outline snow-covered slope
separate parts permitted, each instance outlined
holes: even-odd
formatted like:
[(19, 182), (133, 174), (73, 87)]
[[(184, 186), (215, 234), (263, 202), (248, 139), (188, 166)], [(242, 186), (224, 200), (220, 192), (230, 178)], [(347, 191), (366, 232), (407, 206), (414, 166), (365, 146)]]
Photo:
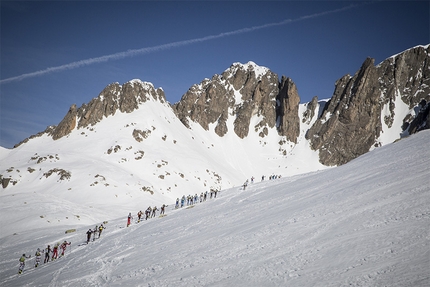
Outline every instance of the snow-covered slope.
[[(103, 216), (94, 214), (94, 221), (85, 226), (75, 224), (76, 232), (64, 234), (71, 227), (64, 224), (65, 219), (61, 217), (61, 225), (31, 229), (31, 221), (27, 222), (29, 230), (13, 235), (2, 233), (0, 240), (0, 285), (5, 286), (403, 286), (430, 286), (430, 244), (430, 191), (429, 187), (430, 131), (423, 131), (393, 144), (376, 149), (340, 167), (273, 180), (257, 181), (244, 190), (238, 187), (224, 190), (214, 199), (210, 199), (191, 208), (174, 209), (171, 201), (164, 218), (157, 217), (125, 228), (127, 213), (115, 219), (114, 212), (116, 201), (107, 196)], [(33, 269), (34, 259), (28, 259), (25, 274), (17, 275), (19, 257), (24, 253), (34, 255), (35, 250), (67, 239), (73, 243), (65, 257)], [(77, 208), (65, 200), (55, 207), (41, 200), (39, 193), (30, 191), (21, 198), (22, 204), (13, 206), (15, 214), (25, 214), (30, 218), (39, 216), (42, 210), (56, 208), (64, 210)], [(102, 219), (109, 221), (101, 237), (88, 245), (79, 246), (85, 239), (86, 230), (100, 224)], [(13, 211), (3, 212), (8, 206), (6, 198), (23, 195), (11, 194), (5, 196), (3, 191), (1, 201), (2, 216)], [(39, 201), (40, 210), (29, 209), (25, 202)], [(147, 207), (147, 202), (138, 202), (132, 213)], [(93, 213), (92, 208), (82, 206), (79, 212)], [(12, 218), (2, 219), (2, 227)], [(57, 190), (50, 190), (50, 195), (55, 196)], [(92, 172), (88, 165), (88, 173)]]
[[(279, 136), (275, 128), (264, 139), (253, 133), (241, 140), (233, 131), (233, 119), (228, 121), (229, 133), (221, 137), (193, 122), (186, 128), (175, 115), (169, 104), (148, 96), (147, 100), (131, 113), (116, 112), (114, 116), (104, 117), (99, 123), (83, 128), (74, 128), (71, 133), (55, 141), (46, 134), (34, 138), (12, 150), (1, 149), (0, 154), (0, 174), (11, 181), (0, 193), (3, 222), (7, 222), (2, 231), (6, 236), (29, 228), (21, 222), (27, 222), (35, 228), (57, 225), (89, 224), (107, 217), (117, 217), (139, 208), (143, 205), (156, 205), (167, 204), (184, 195), (199, 193), (214, 189), (224, 189), (240, 185), (248, 178), (276, 175), (289, 176), (327, 168), (318, 162), (318, 153), (310, 150), (304, 135), (310, 124), (303, 124), (302, 133), (296, 145), (279, 143), (284, 137)], [(35, 211), (36, 216), (30, 216), (25, 213), (15, 214), (14, 210), (22, 206)], [(145, 87), (151, 84), (133, 80), (134, 85), (139, 84)], [(140, 131), (138, 137), (134, 137), (135, 131)]]

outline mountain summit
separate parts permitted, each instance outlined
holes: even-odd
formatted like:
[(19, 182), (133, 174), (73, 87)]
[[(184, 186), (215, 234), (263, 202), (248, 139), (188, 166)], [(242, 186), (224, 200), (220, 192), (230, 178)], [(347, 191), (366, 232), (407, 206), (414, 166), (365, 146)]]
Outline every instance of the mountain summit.
[[(238, 137), (242, 139), (248, 136), (250, 129), (258, 133), (263, 137), (268, 134), (268, 129), (274, 129), (276, 122), (276, 97), (279, 91), (278, 86), (278, 76), (266, 68), (259, 66), (252, 62), (245, 64), (235, 63), (220, 75), (215, 75), (210, 79), (206, 79), (199, 84), (191, 87), (178, 103), (174, 105), (174, 109), (179, 119), (187, 126), (189, 126), (189, 121), (199, 123), (205, 130), (209, 130), (209, 125), (214, 125), (213, 130), (218, 136), (222, 137), (229, 131), (227, 123), (228, 121), (232, 122), (234, 132)], [(255, 118), (255, 123), (251, 124), (251, 118)]]
[(312, 149), (320, 151), (320, 161), (326, 165), (338, 165), (343, 164), (365, 153), (375, 147), (390, 143), (404, 135), (415, 133), (418, 129), (430, 129), (430, 121), (427, 115), (422, 117), (419, 123), (415, 121), (413, 129), (409, 127), (420, 110), (428, 115), (430, 96), (430, 70), (429, 45), (425, 46), (419, 46), (389, 58), (378, 65), (374, 67), (374, 60), (370, 58), (366, 59), (362, 66), (354, 76), (346, 75), (337, 81), (334, 94), (319, 119), (311, 128), (306, 136), (310, 141)]

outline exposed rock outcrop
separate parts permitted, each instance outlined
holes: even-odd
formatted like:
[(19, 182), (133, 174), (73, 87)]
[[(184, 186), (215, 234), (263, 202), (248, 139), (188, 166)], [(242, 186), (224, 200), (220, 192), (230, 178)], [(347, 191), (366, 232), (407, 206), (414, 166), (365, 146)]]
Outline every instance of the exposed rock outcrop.
[(422, 130), (429, 129), (430, 129), (430, 119), (429, 115), (430, 111), (430, 102), (428, 103), (427, 104), (425, 100), (422, 100), (422, 101), (419, 106), (420, 106), (420, 110), (416, 116), (412, 121), (408, 127), (410, 132), (408, 133), (413, 134)]
[(279, 119), (279, 123), (278, 130), (280, 135), (286, 136), (287, 140), (292, 142), (297, 143), (297, 139), (300, 133), (300, 121), (298, 113), (300, 98), (298, 94), (297, 88), (293, 81), (289, 78), (283, 76), (281, 80), (279, 93), (277, 97), (278, 107), (277, 111), (278, 111), (277, 115)]
[(216, 75), (211, 79), (213, 80), (205, 79), (198, 85), (194, 85), (185, 93), (180, 101), (173, 106), (174, 111), (178, 117), (185, 126), (189, 127), (189, 120), (199, 123), (205, 130), (208, 130), (210, 124), (217, 123), (216, 128), (218, 136), (223, 136), (227, 131), (226, 122), (229, 108), (233, 108), (234, 104), (233, 91), (228, 89), (223, 82), (222, 76)]
[[(390, 113), (384, 117), (384, 121), (387, 126), (391, 127), (394, 118), (395, 98), (399, 95), (403, 102), (407, 104), (410, 109), (414, 108), (419, 109), (418, 106), (422, 100), (429, 103), (430, 99), (430, 44), (426, 47), (420, 46), (410, 49), (391, 57), (380, 63), (377, 67), (379, 78), (380, 88), (383, 94), (381, 98), (384, 105), (388, 105)], [(403, 120), (405, 130), (414, 119), (414, 115), (407, 115)]]
[(77, 105), (73, 104), (66, 115), (56, 128), (54, 130), (52, 133), (52, 137), (55, 141), (56, 140), (64, 136), (69, 134), (76, 126), (77, 119), (76, 121), (77, 111), (76, 106)]
[(4, 189), (8, 186), (10, 181), (11, 181), (11, 178), (1, 178), (1, 184), (3, 189)]
[(377, 66), (378, 74), (378, 79), (380, 84), (380, 88), (383, 93), (383, 103), (393, 102), (394, 98), (398, 95), (402, 98), (403, 102), (407, 104), (411, 108), (417, 106), (423, 98), (428, 102), (430, 98), (430, 45), (426, 46), (420, 46), (404, 51), (385, 60)]
[(138, 109), (139, 105), (147, 101), (150, 97), (163, 103), (166, 101), (163, 89), (155, 89), (152, 84), (138, 80), (133, 80), (122, 85), (115, 83), (109, 85), (100, 93), (98, 97), (93, 99), (87, 104), (79, 108), (78, 113), (78, 128), (87, 127), (85, 126), (93, 125), (102, 120), (102, 118), (114, 115), (118, 111), (124, 113), (130, 113), (135, 110)]
[[(385, 124), (388, 128), (392, 127), (395, 115), (396, 101), (398, 97), (411, 109), (419, 109), (418, 104), (423, 101), (428, 102), (430, 98), (430, 74), (429, 63), (430, 45), (416, 47), (389, 58), (375, 67), (373, 59), (369, 58), (364, 62), (361, 68), (353, 77), (346, 75), (337, 81), (334, 94), (321, 116), (309, 130), (306, 135), (313, 149), (319, 150), (321, 163), (328, 165), (338, 165), (343, 164), (367, 152), (376, 141), (382, 131), (382, 124)], [(421, 128), (429, 127), (424, 123), (429, 120), (425, 109), (422, 104), (421, 112), (417, 115), (409, 114), (404, 119), (403, 129), (409, 128), (410, 134)], [(382, 115), (382, 109), (385, 105), (389, 113)]]
[(363, 64), (360, 70), (352, 77), (348, 75), (337, 81), (334, 94), (328, 105), (319, 120), (315, 122), (306, 134), (306, 138), (310, 140), (311, 147), (320, 152), (320, 162), (326, 165), (341, 165), (367, 152), (374, 143), (381, 130), (380, 115), (381, 110), (379, 101), (380, 93), (377, 73), (373, 59), (368, 58)]
[[(256, 131), (263, 130), (266, 126), (271, 128), (275, 126), (276, 122), (276, 96), (278, 93), (278, 76), (266, 68), (259, 67), (251, 62), (244, 65), (237, 63), (234, 64), (220, 75), (213, 76), (212, 79), (206, 79), (198, 85), (193, 85), (182, 98), (178, 103), (173, 106), (175, 112), (179, 119), (189, 128), (189, 120), (199, 123), (204, 129), (208, 130), (210, 124), (215, 124), (214, 131), (220, 136), (224, 136), (228, 131), (227, 121), (230, 116), (234, 117), (234, 131), (241, 139), (248, 135), (250, 127), (250, 119), (255, 115), (260, 116), (261, 120), (253, 127)], [(260, 135), (265, 136), (264, 132)]]
[(306, 106), (306, 110), (303, 114), (302, 121), (304, 123), (309, 124), (314, 117), (315, 116), (315, 112), (317, 108), (318, 104), (318, 97), (316, 96), (312, 98), (311, 102), (307, 103)]
[(76, 109), (76, 105), (72, 105), (67, 114), (51, 134), (54, 140), (56, 140), (68, 134), (75, 128), (83, 128), (92, 125), (94, 125), (105, 117), (113, 116), (118, 111), (124, 113), (130, 113), (135, 110), (138, 109), (139, 105), (145, 102), (151, 98), (163, 103), (166, 102), (164, 92), (162, 89), (155, 89), (152, 84), (140, 81), (141, 80), (133, 80), (122, 85), (115, 83), (109, 85), (100, 93), (98, 97), (93, 99), (87, 104), (82, 105), (79, 109)]
[(114, 83), (109, 85), (100, 93), (98, 97), (93, 99), (87, 104), (82, 105), (79, 109), (78, 116), (79, 119), (78, 128), (87, 127), (85, 126), (93, 125), (102, 120), (102, 118), (114, 115), (119, 109), (119, 99), (122, 91), (122, 87), (118, 83)]

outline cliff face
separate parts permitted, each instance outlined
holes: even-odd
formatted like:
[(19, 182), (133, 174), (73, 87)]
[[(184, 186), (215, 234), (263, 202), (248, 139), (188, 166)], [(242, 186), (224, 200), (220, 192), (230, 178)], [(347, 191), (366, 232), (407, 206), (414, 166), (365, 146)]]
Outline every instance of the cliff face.
[[(407, 50), (397, 55), (391, 57), (379, 64), (377, 67), (381, 92), (383, 95), (382, 100), (384, 104), (389, 106), (390, 113), (384, 117), (384, 122), (391, 127), (394, 118), (395, 98), (399, 95), (403, 102), (407, 104), (410, 109), (418, 108), (419, 105), (422, 109), (430, 99), (430, 45), (426, 47), (421, 46)], [(414, 120), (416, 114), (408, 114), (403, 120), (403, 129), (407, 130), (412, 121)], [(411, 134), (417, 132), (416, 127), (408, 130)], [(428, 124), (422, 128), (430, 128)]]
[[(422, 129), (428, 127), (428, 111), (426, 116), (424, 105), (430, 100), (429, 46), (425, 47), (419, 46), (387, 59), (377, 66), (374, 66), (374, 59), (367, 58), (360, 69), (353, 77), (346, 75), (336, 82), (335, 91), (321, 117), (307, 132), (306, 137), (310, 142), (312, 149), (320, 151), (320, 162), (326, 165), (341, 165), (369, 151), (372, 145), (378, 144), (377, 140), (383, 130), (381, 126), (392, 127), (395, 116), (396, 100), (398, 96), (411, 110), (420, 103), (423, 110), (420, 117), (408, 132), (413, 133), (418, 130), (417, 125)], [(415, 114), (408, 113), (403, 119), (403, 130), (407, 130), (415, 118)], [(383, 107), (387, 107), (388, 112), (383, 112)]]
[[(244, 65), (238, 63), (234, 64), (220, 75), (213, 76), (212, 79), (206, 79), (199, 84), (191, 87), (178, 103), (173, 106), (174, 111), (180, 120), (188, 127), (190, 120), (199, 123), (204, 129), (208, 130), (210, 124), (216, 124), (215, 131), (221, 137), (225, 135), (228, 131), (227, 121), (230, 117), (234, 117), (234, 131), (241, 139), (248, 135), (250, 128), (260, 132), (260, 136), (267, 135), (267, 128), (273, 128), (276, 123), (276, 97), (278, 93), (278, 79), (277, 75), (265, 68), (260, 67), (251, 62)], [(255, 115), (259, 116), (261, 120), (253, 127), (250, 127), (250, 118)]]
[(75, 104), (73, 104), (66, 115), (56, 128), (55, 128), (52, 133), (52, 137), (55, 141), (56, 140), (68, 134), (74, 129), (75, 129), (77, 120), (77, 109)]
[(338, 165), (343, 164), (356, 157), (368, 151), (375, 141), (381, 131), (380, 114), (381, 109), (379, 100), (380, 94), (378, 83), (377, 71), (373, 64), (373, 60), (369, 58), (363, 64), (361, 68), (353, 77), (347, 76), (342, 78), (337, 82), (334, 94), (327, 106), (321, 117), (309, 130), (306, 136), (310, 141), (312, 149), (320, 151), (320, 161), (326, 165)]
[(56, 140), (68, 134), (75, 128), (82, 128), (94, 125), (99, 122), (105, 117), (113, 116), (118, 111), (125, 113), (130, 113), (139, 108), (139, 105), (150, 99), (150, 97), (163, 103), (166, 101), (163, 89), (155, 89), (152, 84), (140, 81), (141, 80), (134, 80), (121, 85), (117, 83), (108, 85), (99, 95), (98, 97), (93, 99), (87, 104), (82, 105), (78, 110), (75, 104), (71, 106), (67, 114), (60, 123), (51, 133), (53, 139)]
[[(244, 65), (236, 63), (220, 75), (215, 75), (211, 80), (206, 79), (199, 84), (192, 87), (173, 108), (179, 119), (188, 127), (190, 120), (198, 123), (207, 130), (210, 124), (216, 124), (215, 131), (221, 137), (228, 133), (227, 120), (233, 116), (233, 128), (236, 135), (241, 138), (247, 137), (250, 131), (257, 132), (261, 138), (267, 136), (269, 129), (277, 128), (279, 135), (284, 136), (290, 141), (296, 143), (300, 127), (298, 112), (300, 100), (295, 83), (289, 78), (283, 77), (280, 83), (276, 74), (267, 69), (250, 62)], [(258, 117), (258, 123), (252, 126), (249, 124), (254, 116)]]
[(298, 111), (299, 110), (300, 98), (296, 86), (292, 80), (283, 76), (281, 80), (280, 87), (280, 91), (277, 97), (278, 107), (277, 111), (279, 123), (278, 128), (279, 135), (286, 136), (286, 139), (292, 142), (297, 143), (297, 139), (300, 133), (300, 121)]
[(87, 105), (83, 105), (78, 111), (78, 116), (79, 120), (78, 124), (78, 128), (85, 127), (89, 125), (93, 125), (100, 121), (104, 117), (112, 116), (118, 111), (125, 113), (130, 113), (135, 110), (138, 109), (139, 105), (150, 99), (150, 97), (161, 102), (165, 102), (165, 97), (163, 89), (155, 89), (153, 85), (139, 80), (134, 80), (121, 85), (115, 83), (107, 86), (99, 95), (99, 96), (91, 101)]

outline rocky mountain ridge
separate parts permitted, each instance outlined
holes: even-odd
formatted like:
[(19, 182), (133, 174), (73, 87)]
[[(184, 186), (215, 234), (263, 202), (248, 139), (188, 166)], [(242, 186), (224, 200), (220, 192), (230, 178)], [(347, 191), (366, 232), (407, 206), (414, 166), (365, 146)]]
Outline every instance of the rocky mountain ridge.
[[(390, 139), (392, 143), (404, 133), (408, 134), (430, 127), (426, 105), (430, 100), (429, 45), (412, 48), (389, 58), (376, 66), (371, 58), (367, 58), (354, 76), (346, 75), (337, 81), (333, 95), (319, 118), (305, 134), (312, 149), (319, 151), (321, 163), (328, 166), (341, 165), (383, 144), (380, 139), (382, 133), (389, 133), (388, 130), (393, 128), (398, 130), (398, 137)], [(206, 130), (209, 123), (216, 123), (215, 132), (220, 136), (225, 135), (225, 122), (228, 114), (235, 117), (235, 133), (241, 138), (245, 138), (252, 127), (263, 138), (267, 130), (275, 126), (280, 136), (285, 136), (286, 140), (296, 144), (300, 132), (300, 118), (308, 122), (315, 114), (317, 98), (313, 99), (304, 115), (298, 115), (300, 100), (296, 85), (290, 78), (282, 76), (281, 81), (277, 81), (277, 75), (268, 70), (256, 77), (252, 63), (248, 63), (239, 69), (237, 63), (223, 73), (192, 87), (174, 107), (178, 116), (185, 125), (191, 120), (200, 123)], [(408, 111), (403, 116), (402, 124), (393, 127), (396, 105), (406, 105)], [(250, 126), (250, 118), (255, 115), (261, 116), (261, 120), (254, 126)], [(419, 109), (423, 110), (418, 118), (414, 117)]]
[[(299, 135), (299, 121), (298, 110), (300, 99), (294, 82), (289, 78), (283, 76), (280, 83), (276, 74), (266, 68), (259, 67), (253, 61), (244, 65), (236, 63), (220, 75), (215, 75), (211, 80), (207, 79), (198, 85), (191, 87), (178, 103), (173, 106), (178, 118), (187, 126), (190, 120), (198, 123), (207, 130), (209, 124), (216, 124), (215, 133), (222, 137), (227, 133), (226, 122), (228, 116), (234, 117), (234, 131), (238, 137), (243, 138), (247, 136), (251, 129), (263, 138), (268, 135), (268, 130), (276, 128), (281, 136), (285, 136), (287, 140), (296, 143)], [(251, 117), (259, 117), (254, 126), (250, 126)]]
[[(122, 85), (116, 83), (108, 85), (96, 98), (78, 108), (73, 104), (59, 126), (50, 126), (45, 131), (18, 144), (17, 148), (37, 137), (47, 136), (56, 141), (66, 138), (75, 133), (87, 136), (88, 131), (97, 132), (97, 126), (108, 119), (117, 119), (117, 114), (130, 115), (142, 109), (150, 102), (161, 104), (167, 125), (178, 120), (183, 124), (179, 129), (183, 135), (189, 129), (192, 140), (197, 136), (192, 132), (200, 126), (206, 133), (217, 135), (211, 140), (219, 142), (220, 150), (231, 148), (231, 137), (239, 147), (244, 140), (255, 141), (254, 145), (264, 147), (264, 155), (269, 149), (281, 167), (285, 162), (285, 168), (294, 166), (293, 156), (298, 148), (319, 153), (319, 162), (326, 166), (342, 165), (378, 146), (390, 143), (405, 135), (430, 127), (428, 114), (430, 97), (429, 62), (429, 45), (415, 47), (391, 57), (376, 66), (373, 59), (368, 58), (354, 76), (346, 75), (336, 82), (333, 96), (327, 103), (321, 102), (315, 96), (310, 103), (300, 104), (298, 89), (291, 78), (283, 76), (279, 80), (278, 75), (268, 69), (249, 62), (245, 64), (235, 63), (222, 73), (193, 86), (187, 91), (178, 103), (171, 105), (167, 102), (163, 90), (141, 80), (133, 80)], [(123, 127), (130, 131), (127, 136), (133, 141), (143, 144), (148, 137), (153, 137), (158, 124), (153, 118), (158, 116), (142, 112), (137, 121), (128, 123)], [(133, 152), (133, 157), (141, 159), (155, 147), (145, 146), (146, 150), (132, 146), (125, 147), (115, 143), (118, 131), (111, 131), (105, 136), (111, 138), (107, 154), (116, 153), (125, 148)], [(167, 138), (173, 137), (167, 132), (161, 135), (162, 141), (156, 144), (164, 146)], [(211, 167), (207, 169), (209, 174), (217, 174), (216, 168)], [(156, 178), (163, 178), (173, 172), (170, 170)], [(145, 188), (152, 191), (155, 183)], [(129, 158), (123, 158), (118, 162), (127, 162)], [(142, 123), (150, 121), (154, 122), (148, 126)], [(10, 177), (2, 175), (3, 179), (10, 181)], [(198, 155), (205, 157), (206, 150)], [(215, 181), (220, 183), (218, 174)], [(253, 155), (243, 154), (245, 158)], [(189, 145), (192, 150), (197, 148)]]
[(259, 133), (263, 138), (267, 133), (267, 128), (272, 128), (276, 125), (275, 118), (275, 109), (276, 103), (275, 98), (278, 93), (278, 76), (266, 68), (259, 67), (253, 63), (250, 62), (244, 65), (237, 63), (234, 64), (220, 75), (214, 75), (210, 80), (206, 79), (197, 85), (193, 85), (184, 95), (180, 101), (172, 106), (178, 117), (184, 125), (189, 126), (189, 121), (193, 121), (199, 123), (204, 129), (208, 130), (210, 124), (215, 124), (215, 133), (222, 138), (228, 131), (226, 122), (229, 116), (234, 117), (234, 132), (238, 137), (243, 138), (248, 135), (250, 128), (250, 121), (253, 116), (262, 117), (254, 127), (255, 131)]
[(129, 113), (139, 108), (139, 106), (147, 101), (150, 97), (163, 103), (166, 101), (163, 89), (155, 89), (151, 83), (142, 82), (138, 80), (134, 80), (124, 84), (122, 86), (117, 83), (110, 84), (100, 93), (98, 97), (93, 99), (87, 104), (82, 105), (78, 110), (75, 104), (70, 107), (69, 111), (65, 117), (55, 129), (51, 133), (54, 140), (58, 139), (68, 134), (76, 127), (77, 129), (84, 128), (88, 126), (93, 126), (99, 122), (105, 117), (114, 116), (116, 112)]
[[(324, 110), (320, 119), (311, 127), (306, 136), (310, 141), (312, 148), (320, 151), (320, 161), (326, 165), (338, 165), (343, 164), (370, 150), (372, 146), (380, 145), (379, 138), (381, 134), (392, 128), (399, 129), (398, 138), (404, 131), (408, 134), (416, 132), (418, 128), (407, 129), (415, 117), (416, 111), (402, 115), (403, 120), (401, 126), (393, 126), (394, 122), (396, 105), (405, 105), (410, 110), (424, 108), (430, 100), (430, 85), (429, 46), (419, 46), (389, 58), (375, 67), (373, 59), (368, 58), (354, 76), (346, 75), (337, 81), (333, 96)], [(424, 116), (420, 121), (420, 129), (430, 129), (429, 118)]]

